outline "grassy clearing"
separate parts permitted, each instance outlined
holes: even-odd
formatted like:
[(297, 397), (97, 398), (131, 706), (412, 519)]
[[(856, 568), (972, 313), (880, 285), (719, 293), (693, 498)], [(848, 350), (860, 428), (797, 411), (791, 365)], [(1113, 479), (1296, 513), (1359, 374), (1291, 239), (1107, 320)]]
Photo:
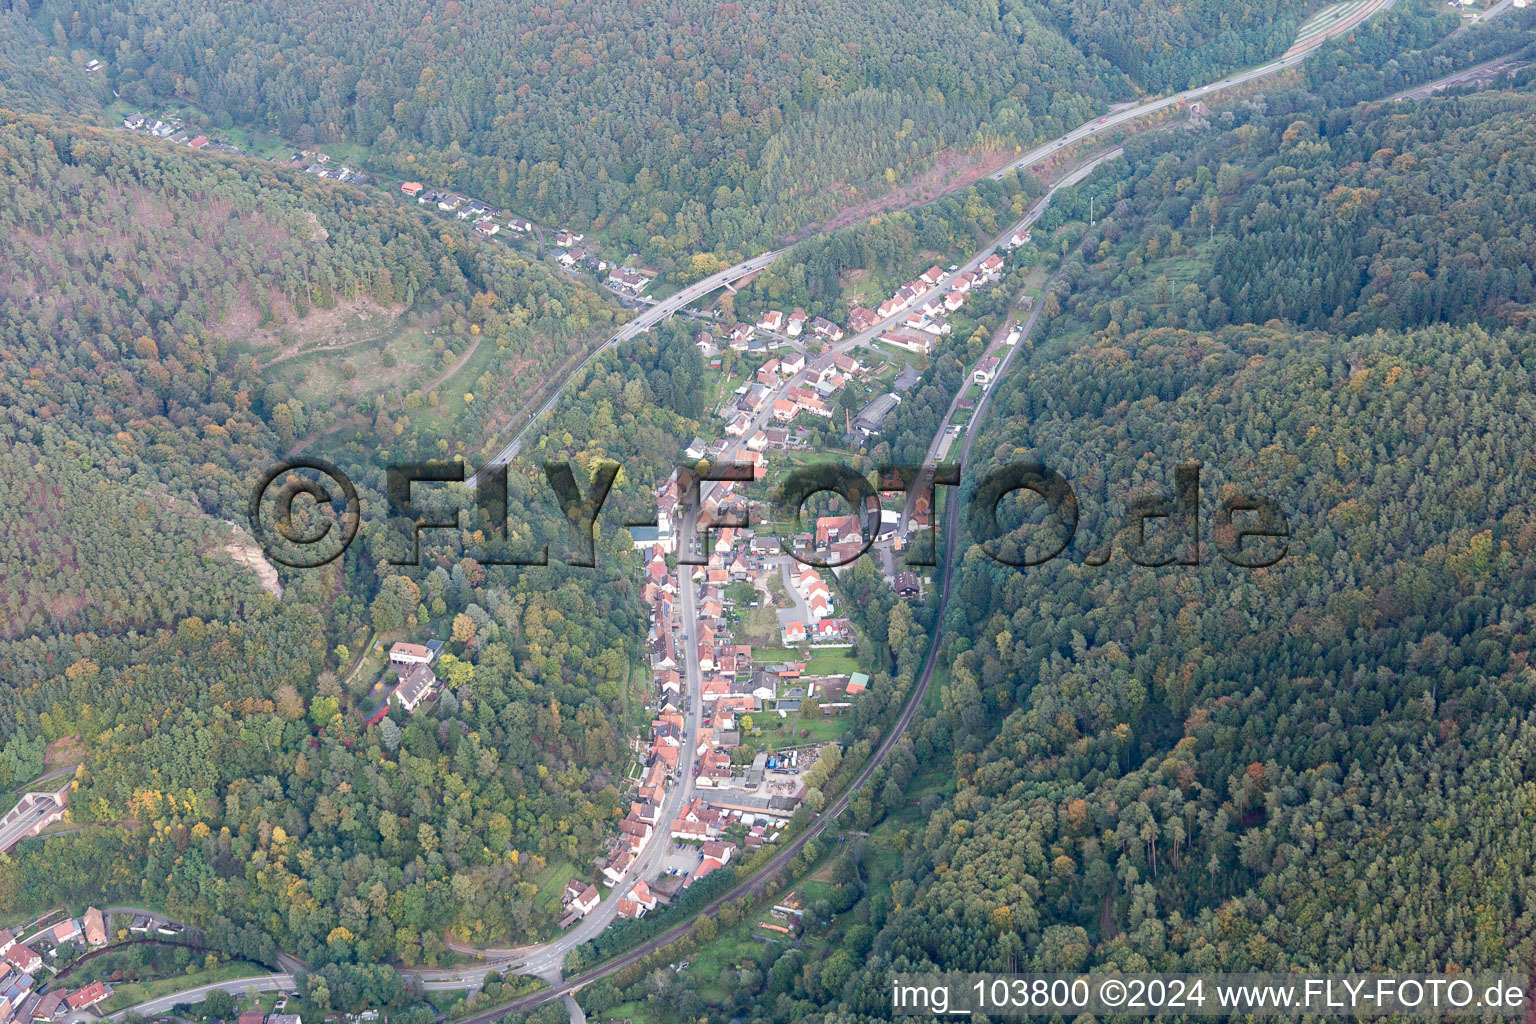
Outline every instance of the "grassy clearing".
[[(437, 350), (437, 339), (425, 330), (399, 325), (382, 313), (349, 319), (322, 343), (326, 348), (296, 355), (267, 367), (267, 377), (283, 383), (308, 406), (330, 406), (340, 398), (351, 402), (364, 396), (402, 395), (430, 381), (443, 367), (444, 352)], [(470, 339), (453, 339), (456, 349), (462, 353)]]
[(796, 661), (802, 658), (801, 650), (775, 646), (771, 647), (754, 648), (753, 659), (755, 663), (768, 664), (776, 664), (791, 661)]
[(843, 649), (814, 651), (805, 672), (811, 675), (845, 675), (862, 670), (859, 660)]
[[(795, 713), (784, 719), (779, 718), (776, 712), (766, 712), (753, 716), (753, 722), (763, 730), (757, 740), (766, 750), (775, 750), (812, 743), (822, 743), (840, 739), (846, 734), (849, 720), (847, 716), (838, 716), (823, 718), (818, 714), (814, 717), (803, 717)], [(801, 736), (803, 730), (807, 735)]]
[(540, 908), (547, 911), (558, 905), (566, 883), (573, 877), (581, 876), (579, 869), (569, 861), (562, 860), (549, 863), (532, 879), (539, 890), (533, 902)]

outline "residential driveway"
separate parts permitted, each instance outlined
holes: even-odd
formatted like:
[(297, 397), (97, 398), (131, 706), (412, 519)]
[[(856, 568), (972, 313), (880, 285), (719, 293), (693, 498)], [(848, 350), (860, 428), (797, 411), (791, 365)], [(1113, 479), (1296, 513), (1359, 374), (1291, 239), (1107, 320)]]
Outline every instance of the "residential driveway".
[(792, 608), (799, 621), (809, 626), (811, 621), (809, 608), (805, 599), (795, 587), (793, 583), (792, 567), (800, 564), (791, 557), (786, 555), (778, 559), (783, 583), (789, 599), (792, 603)]

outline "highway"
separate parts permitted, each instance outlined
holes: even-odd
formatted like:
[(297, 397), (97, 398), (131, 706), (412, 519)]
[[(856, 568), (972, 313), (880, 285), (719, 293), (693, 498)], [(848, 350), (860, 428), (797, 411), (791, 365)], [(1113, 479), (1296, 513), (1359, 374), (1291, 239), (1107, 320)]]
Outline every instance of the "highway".
[[(1107, 132), (1122, 124), (1178, 104), (1206, 98), (1217, 93), (1267, 77), (1301, 64), (1316, 45), (1363, 22), (1378, 10), (1390, 6), (1396, 0), (1375, 0), (1350, 20), (1313, 39), (1308, 47), (1261, 66), (1230, 75), (1218, 82), (1129, 106), (1085, 123), (1054, 140), (1035, 147), (990, 176), (1000, 180), (1007, 172), (1032, 166), (1071, 144)], [(510, 462), (521, 450), (526, 435), (554, 408), (569, 382), (606, 351), (662, 321), (724, 285), (769, 266), (785, 250), (775, 249), (752, 257), (692, 284), (645, 310), (586, 357), (551, 394), (516, 435), (486, 465), (495, 468)], [(1485, 19), (1502, 13), (1513, 1), (1504, 0), (1486, 14)], [(477, 483), (478, 471), (466, 481), (471, 488)], [(881, 330), (893, 321), (882, 323)]]
[[(414, 972), (430, 988), (478, 987), (488, 970), (527, 972), (553, 981), (566, 952), (602, 930), (612, 918), (611, 898), (571, 930), (553, 942), (513, 952), (466, 971)], [(1058, 139), (1029, 151), (993, 175), (997, 179), (1009, 171), (1039, 163), (1065, 146), (1182, 101), (1200, 98), (1294, 67), (1305, 58), (1305, 51), (1206, 86), (1128, 107), (1082, 125)], [(935, 644), (910, 704), (855, 784), (805, 833), (752, 878), (694, 917), (712, 914), (723, 902), (754, 890), (786, 864), (802, 844), (838, 814), (906, 728), (920, 703), (932, 671)], [(784, 250), (772, 250), (705, 278), (643, 313), (582, 362), (583, 367), (611, 347), (635, 335), (725, 284), (770, 265)], [(749, 437), (772, 420), (773, 399), (817, 374), (836, 356), (871, 341), (906, 318), (909, 310), (901, 310), (864, 331), (844, 338), (797, 374), (780, 384), (742, 434), (730, 441), (716, 463), (731, 462)], [(690, 760), (702, 706), (697, 659), (695, 593), (691, 577), (681, 573), (679, 581), (686, 668), (686, 691), (692, 699), (685, 737)], [(1028, 227), (1043, 214), (1055, 189), (1080, 182), (1103, 162), (1122, 155), (1118, 148), (1093, 159), (1060, 182), (1017, 223), (951, 273), (947, 272), (928, 294), (945, 294), (955, 274), (973, 270), (1020, 227)], [(525, 998), (526, 1006), (569, 992), (687, 933), (693, 925), (689, 920), (607, 966)], [(563, 382), (541, 409), (489, 465), (503, 464), (518, 453), (523, 436), (553, 407), (565, 386)], [(672, 788), (661, 822), (666, 826), (692, 788), (692, 775), (680, 757), (682, 783)], [(646, 852), (646, 862), (670, 844), (667, 835), (658, 834)], [(697, 509), (693, 509), (681, 525), (682, 537), (695, 537)], [(509, 1009), (527, 1008), (514, 1003), (470, 1020), (487, 1023)], [(980, 421), (992, 391), (989, 387), (971, 420), (971, 430)], [(953, 543), (956, 517), (951, 515), (945, 529), (946, 549)], [(1355, 24), (1392, 0), (1378, 0), (1350, 24)], [(951, 567), (946, 561), (941, 603), (947, 601)], [(706, 482), (700, 487), (700, 504), (720, 485)], [(953, 403), (933, 444), (938, 445), (956, 407)], [(1015, 356), (1011, 350), (998, 370), (1000, 377)], [(964, 450), (969, 451), (972, 434), (968, 430)], [(628, 888), (629, 875), (617, 890)], [(631, 870), (646, 870), (639, 862)], [(1033, 327), (1038, 311), (1028, 321)]]
[[(517, 433), (483, 468), (494, 468), (507, 464), (520, 452), (525, 436), (555, 407), (568, 384), (605, 352), (645, 331), (719, 288), (768, 267), (785, 250), (775, 249), (755, 256), (700, 280), (647, 308), (581, 361), (551, 393), (548, 398)], [(475, 487), (479, 474), (479, 469), (467, 481), (468, 486)]]
[[(929, 644), (924, 664), (899, 718), (851, 784), (801, 833), (782, 848), (768, 863), (688, 919), (615, 959), (549, 989), (538, 991), (468, 1018), (459, 1024), (494, 1024), (504, 1013), (525, 1011), (553, 999), (562, 998), (599, 979), (627, 967), (690, 933), (699, 919), (716, 916), (726, 904), (757, 893), (786, 868), (808, 842), (838, 820), (910, 726), (922, 706), (933, 677), (942, 643), (942, 625), (952, 589), (960, 515), (945, 516), (943, 565), (937, 618), (939, 626)], [(987, 412), (996, 382), (982, 397), (967, 427), (960, 462), (967, 460), (978, 429)], [(1019, 344), (1011, 347), (999, 367), (998, 380), (1003, 376), (1022, 347), (1023, 336)], [(935, 442), (947, 432), (954, 410), (953, 405), (936, 432)], [(1027, 322), (1025, 336), (1033, 327), (1039, 314), (1038, 306)], [(1094, 160), (1089, 169), (1118, 154), (1109, 153)]]
[(4, 817), (4, 824), (0, 824), (0, 853), (4, 853), (31, 835), (33, 830), (39, 828), (49, 817), (62, 811), (67, 801), (68, 784), (59, 791), (51, 794), (26, 793)]
[(1361, 24), (1378, 10), (1391, 6), (1395, 0), (1375, 0), (1350, 19), (1311, 40), (1308, 46), (1262, 66), (1233, 74), (1217, 82), (1137, 104), (1090, 121), (1054, 140), (1037, 147), (990, 176), (998, 180), (1010, 171), (1032, 165), (1070, 144), (1107, 132), (1122, 124), (1178, 104), (1206, 99), (1220, 92), (1258, 80), (1297, 66), (1305, 61), (1313, 48), (1324, 41)]
[[(687, 920), (604, 965), (556, 984), (566, 953), (604, 930), (614, 917), (617, 901), (635, 878), (652, 876), (670, 842), (670, 823), (694, 790), (690, 766), (702, 712), (696, 638), (696, 596), (690, 575), (679, 574), (689, 704), (678, 781), (668, 792), (655, 836), (622, 881), (594, 911), (555, 941), (517, 950), (493, 951), (480, 965), (458, 969), (402, 971), (432, 989), (479, 988), (489, 971), (534, 974), (552, 982), (551, 987), (477, 1014), (461, 1024), (492, 1024), (508, 1011), (520, 1011), (569, 994), (642, 958), (690, 933), (699, 918), (716, 915), (725, 904), (757, 892), (782, 871), (806, 844), (838, 818), (906, 731), (922, 706), (936, 666), (943, 622), (953, 579), (959, 515), (948, 515), (945, 523), (938, 623), (925, 662), (898, 720), (850, 786), (797, 837), (787, 843), (767, 864)], [(770, 265), (784, 250), (775, 248), (700, 280), (643, 311), (580, 362), (510, 441), (485, 466), (505, 465), (520, 452), (525, 438), (556, 405), (570, 381), (606, 351), (688, 307), (715, 290)], [(1308, 56), (1305, 49), (1251, 70), (1232, 74), (1215, 83), (1127, 107), (1081, 125), (1057, 139), (1033, 148), (992, 175), (993, 179), (1043, 161), (1065, 147), (1176, 104), (1202, 99), (1297, 66)], [(805, 369), (779, 386), (778, 395), (826, 366), (833, 356), (869, 343), (908, 314), (906, 309), (840, 342)], [(955, 273), (973, 269), (1018, 228), (1030, 226), (1045, 210), (1049, 193), (1017, 224), (955, 271), (945, 275), (932, 294), (943, 294)], [(983, 394), (965, 432), (960, 462), (968, 455), (996, 387), (995, 382)], [(771, 420), (773, 402), (768, 400), (745, 433), (732, 441), (718, 461), (729, 462), (751, 434)], [(1394, 0), (1376, 0), (1346, 24), (1313, 41), (1312, 45), (1357, 25)], [(140, 1012), (157, 1013), (158, 1004), (193, 1001), (213, 985), (144, 1004)], [(1120, 155), (1116, 150), (1100, 155), (1054, 188), (1076, 183), (1104, 161)], [(1023, 346), (1022, 339), (1005, 354), (997, 375), (1001, 379)], [(957, 406), (953, 402), (929, 450), (935, 453)], [(695, 537), (697, 508), (684, 517), (683, 536)], [(1038, 320), (1038, 307), (1027, 320), (1026, 333)], [(247, 987), (261, 978), (223, 984)], [(703, 485), (700, 503), (714, 485)]]

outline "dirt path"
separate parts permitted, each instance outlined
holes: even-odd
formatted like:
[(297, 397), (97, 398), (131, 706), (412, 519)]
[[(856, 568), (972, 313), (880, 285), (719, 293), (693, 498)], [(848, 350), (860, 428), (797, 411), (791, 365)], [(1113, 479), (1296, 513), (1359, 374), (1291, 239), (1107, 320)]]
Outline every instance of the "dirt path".
[[(285, 453), (285, 457), (291, 459), (322, 438), (333, 435), (350, 426), (364, 426), (369, 422), (369, 418), (359, 414), (342, 419), (325, 429), (313, 432), (300, 440)], [(425, 394), (437, 389), (458, 373), (475, 354), (484, 336), (477, 335), (462, 356), (435, 378), (426, 384), (414, 389)], [(393, 407), (396, 412), (403, 408), (402, 403)]]
[(325, 345), (310, 348), (294, 349), (282, 353), (264, 363), (259, 364), (259, 369), (265, 370), (297, 357), (319, 353), (343, 351), (364, 344), (380, 340), (376, 337), (364, 337), (337, 344)]

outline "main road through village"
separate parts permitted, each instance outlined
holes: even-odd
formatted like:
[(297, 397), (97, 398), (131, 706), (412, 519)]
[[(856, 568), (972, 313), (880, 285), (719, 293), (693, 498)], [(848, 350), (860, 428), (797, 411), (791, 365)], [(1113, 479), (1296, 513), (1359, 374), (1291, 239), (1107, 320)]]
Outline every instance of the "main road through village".
[[(938, 622), (921, 671), (896, 722), (849, 786), (768, 862), (695, 914), (619, 957), (564, 981), (560, 976), (566, 954), (608, 928), (616, 913), (618, 898), (608, 898), (570, 930), (550, 942), (513, 950), (481, 950), (482, 961), (463, 968), (406, 970), (428, 989), (478, 989), (489, 972), (536, 975), (551, 986), (477, 1013), (461, 1024), (490, 1024), (508, 1011), (525, 1010), (553, 999), (566, 998), (587, 984), (632, 964), (689, 934), (699, 919), (716, 914), (726, 904), (762, 890), (808, 843), (839, 817), (904, 734), (922, 706), (937, 664), (943, 620), (953, 578), (959, 515), (945, 517)], [(486, 465), (503, 466), (519, 453), (525, 438), (556, 405), (571, 380), (605, 352), (690, 307), (714, 291), (756, 273), (772, 264), (785, 250), (775, 248), (705, 278), (649, 306), (575, 366), (512, 439)], [(1304, 47), (1257, 68), (1229, 75), (1214, 83), (1134, 104), (1090, 121), (1019, 156), (991, 176), (995, 178), (1039, 164), (1069, 145), (1109, 134), (1122, 125), (1176, 105), (1202, 99), (1297, 67), (1311, 50)], [(691, 752), (696, 745), (703, 705), (696, 637), (696, 593), (690, 576), (679, 573), (688, 699), (682, 750)], [(694, 794), (693, 773), (682, 769), (663, 802), (658, 834), (613, 889), (615, 895), (625, 892), (634, 880), (655, 878), (669, 843), (667, 825)], [(779, 388), (798, 385), (837, 355), (869, 342), (906, 315), (903, 311), (843, 340)], [(1045, 195), (1019, 221), (937, 285), (940, 295), (956, 272), (974, 269), (1013, 233), (1034, 223), (1049, 205), (1051, 194)], [(995, 383), (983, 393), (965, 431), (959, 462), (964, 463), (996, 388)], [(1357, 25), (1395, 0), (1373, 0), (1344, 22), (1311, 40), (1313, 46)], [(1078, 167), (1051, 190), (1080, 182), (1104, 161), (1120, 155), (1118, 149), (1101, 153)], [(768, 400), (747, 431), (729, 445), (718, 461), (729, 462), (743, 441), (769, 420), (773, 403)], [(929, 448), (930, 459), (944, 449), (957, 403), (952, 403)], [(679, 526), (686, 543), (696, 545), (696, 504)], [(165, 1001), (192, 1001), (205, 994), (199, 988), (163, 998), (145, 1012), (159, 1010)], [(1002, 354), (998, 377), (1007, 371), (1022, 343)], [(1037, 306), (1023, 327), (1027, 336), (1040, 313)], [(709, 495), (707, 483), (699, 499)]]
[[(489, 1024), (508, 1010), (525, 1009), (565, 995), (638, 960), (688, 934), (698, 919), (715, 914), (723, 904), (756, 892), (781, 871), (804, 846), (840, 816), (854, 796), (903, 735), (923, 703), (936, 663), (940, 637), (935, 633), (925, 663), (899, 718), (850, 786), (799, 835), (747, 879), (689, 918), (612, 961), (565, 981), (558, 981), (565, 954), (609, 926), (618, 900), (609, 898), (568, 932), (551, 942), (514, 951), (485, 951), (486, 959), (472, 968), (415, 972), (427, 988), (478, 988), (489, 971), (535, 974), (552, 982), (553, 986), (474, 1016), (464, 1024)], [(1300, 50), (1257, 68), (1227, 76), (1218, 82), (1130, 106), (1085, 123), (1056, 139), (1032, 149), (993, 174), (994, 178), (1039, 164), (1069, 145), (1103, 136), (1133, 120), (1298, 67), (1310, 50)], [(591, 357), (628, 338), (660, 322), (718, 288), (760, 271), (783, 253), (774, 249), (712, 275), (652, 306), (613, 337)], [(729, 443), (717, 462), (730, 462), (746, 439), (767, 423), (772, 414), (773, 398), (806, 380), (838, 355), (870, 342), (906, 316), (904, 310), (840, 342), (781, 385), (743, 433)], [(686, 719), (683, 750), (693, 751), (702, 707), (697, 649), (694, 583), (685, 572), (679, 578), (689, 712)], [(1016, 232), (1033, 224), (1045, 211), (1055, 190), (1081, 181), (1105, 161), (1121, 155), (1116, 148), (1083, 163), (1032, 206), (1025, 216), (939, 282), (934, 293), (943, 294), (954, 274), (975, 268)], [(943, 569), (938, 620), (940, 631), (952, 577), (958, 516), (945, 516)], [(667, 844), (665, 827), (614, 891), (621, 894), (635, 877), (651, 877)], [(664, 824), (693, 795), (693, 777), (686, 769), (668, 796), (659, 820)], [(491, 463), (503, 463), (516, 455), (522, 438), (559, 399), (559, 388), (516, 437)], [(988, 407), (995, 384), (984, 393), (967, 428), (959, 462), (963, 462)], [(697, 543), (696, 516), (711, 485), (705, 484), (696, 503), (680, 525), (680, 535), (691, 545)], [(1376, 0), (1328, 35), (1351, 28), (1393, 0)], [(958, 395), (936, 433), (929, 455), (939, 451), (958, 405)], [(1008, 368), (1022, 344), (1010, 348), (1002, 358), (999, 376)], [(1039, 312), (1037, 307), (1025, 326), (1032, 330)]]

